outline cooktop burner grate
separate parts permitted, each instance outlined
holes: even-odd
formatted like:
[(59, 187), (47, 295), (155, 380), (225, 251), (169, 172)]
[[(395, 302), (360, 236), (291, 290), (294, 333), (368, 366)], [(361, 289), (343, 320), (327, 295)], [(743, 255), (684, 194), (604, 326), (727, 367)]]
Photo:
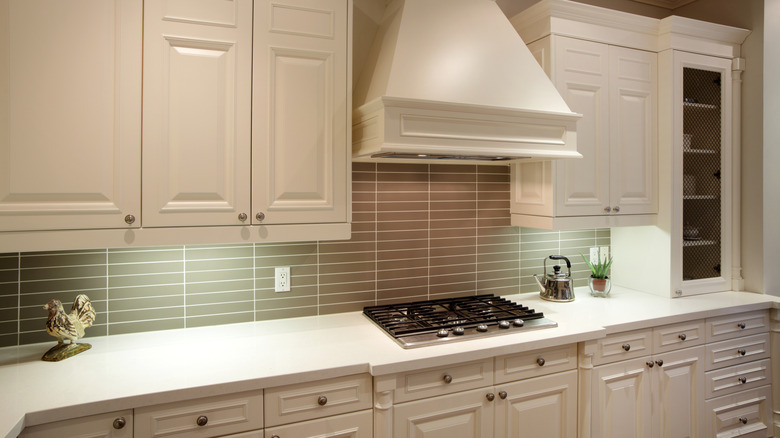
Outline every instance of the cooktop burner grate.
[(514, 332), (518, 330), (557, 326), (557, 324), (545, 318), (543, 313), (492, 294), (422, 301), (398, 304), (364, 307), (364, 314), (398, 342), (406, 348), (441, 342)]

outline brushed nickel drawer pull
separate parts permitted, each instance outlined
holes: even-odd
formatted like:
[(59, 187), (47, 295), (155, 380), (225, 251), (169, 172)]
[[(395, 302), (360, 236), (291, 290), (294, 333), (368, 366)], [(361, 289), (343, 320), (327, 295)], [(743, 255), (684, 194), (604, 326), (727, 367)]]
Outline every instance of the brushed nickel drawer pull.
[(746, 350), (744, 349), (740, 349), (736, 352), (741, 356), (745, 356), (746, 354)]
[(747, 328), (746, 327), (746, 324), (743, 322), (741, 322), (737, 324), (738, 328), (743, 329)]
[(506, 399), (508, 395), (506, 391), (500, 391), (499, 393), (499, 397), (502, 399)]
[(487, 400), (492, 402), (495, 398), (495, 395), (492, 393), (487, 393), (486, 396)]
[(622, 345), (622, 347), (625, 351), (629, 351), (631, 347), (629, 343), (626, 343)]
[(655, 364), (653, 361), (647, 361), (646, 364), (649, 368), (653, 368)]
[(446, 374), (443, 376), (443, 380), (445, 384), (450, 384), (452, 381), (453, 380), (451, 375)]
[(660, 359), (656, 361), (656, 364), (660, 367), (662, 367), (664, 362), (662, 359)]
[(208, 419), (206, 416), (200, 415), (196, 420), (196, 424), (201, 427), (206, 425), (208, 423)]
[(326, 396), (322, 395), (320, 396), (319, 396), (317, 401), (320, 406), (324, 406), (326, 405), (328, 401)]
[(744, 377), (739, 377), (738, 380), (741, 384), (745, 384), (747, 381), (746, 377), (742, 376)]
[(536, 361), (539, 366), (544, 366), (546, 361), (545, 360), (545, 359), (540, 357), (540, 358), (536, 359), (538, 360)]
[(748, 420), (746, 417), (740, 417), (739, 420), (742, 424), (747, 424)]
[(686, 334), (684, 333), (682, 333), (678, 336), (681, 341), (685, 341), (687, 338)]

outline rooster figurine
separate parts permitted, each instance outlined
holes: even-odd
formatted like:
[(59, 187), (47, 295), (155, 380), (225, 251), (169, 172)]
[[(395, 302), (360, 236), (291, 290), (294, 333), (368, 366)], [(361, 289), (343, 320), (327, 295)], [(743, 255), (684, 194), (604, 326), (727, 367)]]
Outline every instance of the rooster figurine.
[[(83, 293), (76, 297), (70, 313), (66, 314), (60, 300), (53, 299), (43, 306), (49, 313), (46, 328), (47, 333), (57, 338), (58, 344), (44, 355), (43, 360), (50, 361), (58, 361), (79, 353), (92, 347), (88, 344), (76, 344), (76, 340), (84, 336), (85, 329), (93, 325), (96, 314), (88, 297)], [(64, 339), (70, 340), (69, 344), (65, 344)]]

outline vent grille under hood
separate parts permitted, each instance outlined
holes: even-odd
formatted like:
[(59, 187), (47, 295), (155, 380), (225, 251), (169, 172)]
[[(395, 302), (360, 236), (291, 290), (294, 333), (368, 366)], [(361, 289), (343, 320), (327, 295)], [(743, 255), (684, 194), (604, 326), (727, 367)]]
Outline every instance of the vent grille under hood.
[(546, 159), (580, 157), (576, 149), (576, 121), (581, 116), (571, 111), (494, 0), (393, 0), (388, 4), (354, 92), (353, 129), (353, 161), (390, 160), (389, 155), (407, 159), (435, 157), (437, 162), (443, 162), (442, 158), (456, 158), (458, 163), (472, 159), (482, 163), (495, 159), (503, 163), (516, 159)]

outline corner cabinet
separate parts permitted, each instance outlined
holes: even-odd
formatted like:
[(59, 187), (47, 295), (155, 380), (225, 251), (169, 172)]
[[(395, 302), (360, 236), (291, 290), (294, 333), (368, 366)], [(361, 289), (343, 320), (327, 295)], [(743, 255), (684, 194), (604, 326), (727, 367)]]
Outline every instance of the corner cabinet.
[[(4, 23), (0, 38), (0, 165), (0, 231), (121, 228), (138, 227), (141, 223), (130, 220), (141, 215), (141, 84), (143, 5), (142, 0), (88, 0), (79, 2), (42, 0), (0, 0), (0, 19)], [(0, 243), (0, 252), (7, 250)]]
[[(612, 230), (611, 243), (615, 261), (612, 268), (614, 284), (665, 296), (678, 297), (712, 292), (742, 289), (739, 233), (740, 199), (739, 192), (740, 156), (740, 99), (741, 77), (744, 61), (740, 57), (740, 45), (749, 31), (677, 17), (669, 17), (660, 21), (666, 48), (659, 52), (659, 115), (659, 161), (660, 201), (657, 227), (638, 228), (630, 227)], [(638, 256), (643, 262), (643, 273), (627, 273), (628, 265), (635, 263)], [(691, 32), (696, 35), (710, 35), (708, 40), (689, 37)]]
[(0, 57), (7, 59), (0, 67), (0, 130), (11, 134), (0, 139), (0, 171), (0, 252), (182, 244), (349, 239), (350, 205), (351, 44), (352, 0), (204, 0), (200, 1), (130, 0), (0, 0), (0, 10), (12, 25), (0, 38)]
[(551, 26), (552, 34), (535, 40), (536, 35), (527, 34), (528, 19), (521, 14), (513, 22), (535, 56), (572, 110), (583, 115), (577, 124), (577, 149), (583, 158), (541, 162), (513, 164), (511, 208), (513, 225), (550, 229), (577, 229), (581, 228), (655, 224), (657, 208), (657, 56), (653, 51), (635, 49), (568, 36)]

